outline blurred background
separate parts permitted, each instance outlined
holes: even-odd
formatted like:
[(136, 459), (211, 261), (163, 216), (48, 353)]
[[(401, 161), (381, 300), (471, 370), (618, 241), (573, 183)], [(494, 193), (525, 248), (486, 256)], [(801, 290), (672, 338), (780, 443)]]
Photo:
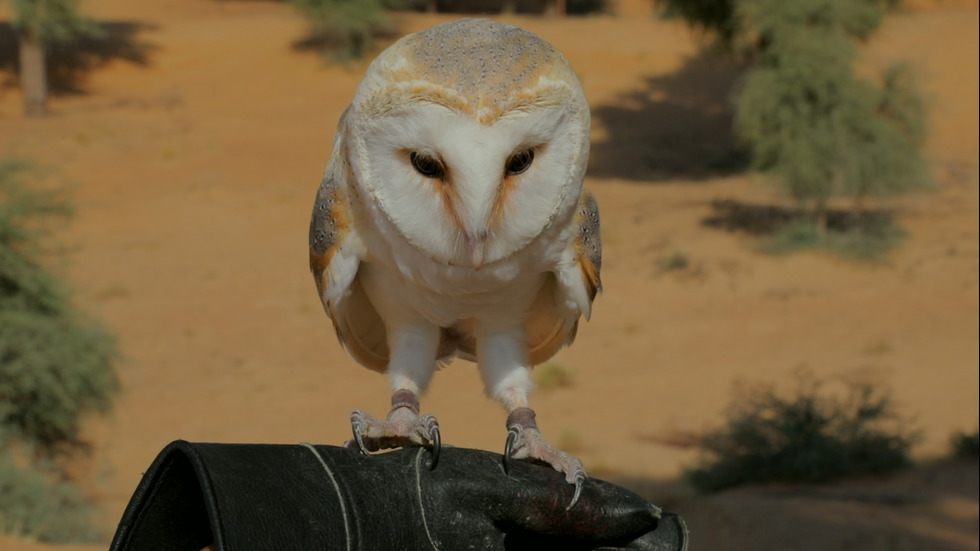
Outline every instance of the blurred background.
[[(978, 5), (976, 0), (557, 0), (277, 1), (267, 0), (0, 0), (0, 525), (2, 549), (103, 549), (143, 471), (171, 440), (340, 444), (350, 435), (349, 412), (358, 407), (381, 415), (388, 407), (387, 380), (357, 365), (341, 348), (317, 298), (306, 257), (309, 214), (338, 119), (373, 56), (401, 35), (476, 13), (527, 28), (561, 49), (578, 72), (592, 108), (592, 153), (586, 182), (602, 208), (604, 290), (573, 346), (534, 370), (539, 389), (531, 398), (542, 430), (553, 443), (581, 458), (592, 475), (621, 483), (688, 520), (694, 549), (978, 550), (978, 534), (978, 248)], [(475, 365), (457, 360), (437, 374), (421, 409), (437, 416), (449, 444), (503, 451), (506, 412), (484, 395)]]

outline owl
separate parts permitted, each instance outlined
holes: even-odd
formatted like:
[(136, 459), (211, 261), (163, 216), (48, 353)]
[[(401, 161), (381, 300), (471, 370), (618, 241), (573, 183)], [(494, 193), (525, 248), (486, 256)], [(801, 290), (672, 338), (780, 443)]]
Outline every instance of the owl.
[(442, 24), (400, 39), (373, 60), (339, 123), (330, 159), (316, 196), (310, 228), (310, 266), (322, 304), (344, 348), (362, 365), (388, 375), (392, 407), (383, 420), (356, 409), (351, 416), (353, 437), (346, 445), (366, 452), (413, 445), (433, 446), (433, 465), (442, 441), (438, 423), (432, 415), (420, 416), (420, 400), (437, 368), (455, 357), (476, 362), (487, 394), (508, 410), (504, 459), (537, 459), (555, 467), (575, 489), (569, 508), (577, 502), (586, 474), (581, 461), (550, 445), (538, 428), (528, 399), (533, 386), (529, 370), (574, 340), (580, 317), (589, 318), (593, 301), (600, 289), (601, 248), (597, 202), (583, 187), (590, 142), (590, 112), (580, 83), (565, 57), (547, 42), (518, 27), (482, 19), (466, 19)]

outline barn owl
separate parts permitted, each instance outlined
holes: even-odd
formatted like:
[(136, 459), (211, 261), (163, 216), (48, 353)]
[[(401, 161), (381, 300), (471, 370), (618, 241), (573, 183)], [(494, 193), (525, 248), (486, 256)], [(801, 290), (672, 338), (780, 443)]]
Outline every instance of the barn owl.
[(528, 398), (533, 386), (529, 370), (574, 340), (580, 316), (588, 319), (600, 282), (601, 250), (597, 202), (582, 186), (589, 150), (590, 114), (581, 85), (565, 57), (550, 44), (521, 28), (480, 19), (466, 19), (443, 24), (402, 38), (374, 59), (339, 123), (331, 157), (316, 196), (310, 229), (310, 264), (320, 298), (343, 346), (360, 364), (389, 376), (392, 407), (383, 421), (356, 409), (351, 416), (353, 439), (346, 444), (365, 452), (411, 445), (432, 445), (435, 463), (442, 437), (433, 415), (420, 416), (420, 398), (437, 368), (455, 356), (476, 362), (487, 394), (502, 403), (508, 413), (504, 460), (530, 458), (549, 463), (576, 487), (569, 508), (577, 502), (586, 473), (580, 461), (548, 443), (538, 428)]

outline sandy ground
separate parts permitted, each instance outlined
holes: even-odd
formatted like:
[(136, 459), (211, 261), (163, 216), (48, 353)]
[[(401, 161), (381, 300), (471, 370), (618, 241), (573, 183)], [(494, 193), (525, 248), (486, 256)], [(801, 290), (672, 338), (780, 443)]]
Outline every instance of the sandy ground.
[[(593, 108), (593, 154), (587, 183), (603, 207), (604, 290), (575, 344), (554, 361), (573, 378), (570, 387), (540, 390), (532, 399), (545, 435), (580, 456), (591, 471), (633, 487), (687, 516), (696, 549), (978, 549), (977, 464), (937, 462), (953, 432), (977, 428), (978, 396), (978, 12), (976, 2), (933, 2), (892, 16), (868, 49), (865, 66), (877, 69), (900, 57), (912, 63), (930, 100), (931, 132), (927, 150), (937, 188), (890, 202), (910, 237), (877, 264), (859, 264), (819, 254), (773, 257), (754, 252), (751, 237), (704, 226), (716, 199), (771, 205), (771, 189), (731, 167), (729, 91), (739, 72), (728, 61), (699, 53), (703, 41), (679, 23), (655, 20), (645, 2), (622, 2), (619, 15), (557, 21), (507, 16), (557, 45), (578, 70)], [(70, 251), (52, 264), (73, 283), (79, 303), (102, 319), (120, 339), (122, 391), (114, 415), (85, 425), (95, 451), (79, 470), (85, 490), (97, 501), (110, 532), (144, 470), (163, 446), (174, 439), (229, 442), (340, 443), (349, 435), (348, 413), (356, 407), (383, 414), (388, 402), (386, 379), (357, 366), (340, 348), (316, 298), (306, 259), (308, 216), (336, 122), (367, 64), (327, 65), (314, 53), (291, 47), (304, 36), (305, 24), (285, 5), (263, 2), (188, 0), (85, 0), (87, 13), (110, 23), (116, 42), (91, 54), (75, 93), (53, 98), (49, 118), (25, 119), (16, 88), (0, 88), (0, 152), (33, 159), (73, 185), (78, 214), (59, 236)], [(708, 498), (696, 497), (677, 480), (696, 452), (657, 443), (665, 435), (695, 433), (721, 424), (736, 381), (789, 383), (801, 368), (833, 382), (858, 378), (886, 386), (923, 436), (914, 453), (926, 465), (892, 479), (852, 481), (825, 488), (746, 488)], [(454, 445), (503, 450), (504, 411), (485, 397), (474, 365), (458, 361), (436, 375), (422, 409), (439, 417), (446, 440)], [(420, 29), (452, 17), (405, 14), (394, 16), (401, 32)], [(681, 255), (689, 267), (665, 272), (664, 261)], [(3, 549), (43, 547), (8, 538)]]

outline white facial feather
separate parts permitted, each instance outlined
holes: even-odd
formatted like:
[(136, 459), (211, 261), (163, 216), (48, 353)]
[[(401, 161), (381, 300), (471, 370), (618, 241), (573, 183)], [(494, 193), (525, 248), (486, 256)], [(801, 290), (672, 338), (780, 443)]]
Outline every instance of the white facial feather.
[[(582, 168), (575, 162), (581, 129), (570, 122), (567, 112), (557, 108), (547, 108), (538, 113), (525, 113), (499, 120), (493, 126), (486, 126), (439, 105), (423, 104), (411, 108), (409, 114), (387, 119), (383, 123), (367, 125), (354, 142), (362, 154), (354, 164), (357, 180), (408, 242), (436, 261), (445, 264), (468, 265), (471, 261), (466, 238), (486, 236), (485, 264), (495, 262), (523, 248), (549, 225), (560, 210), (573, 208), (581, 191)], [(425, 178), (412, 167), (409, 154), (414, 151), (423, 153), (439, 161), (446, 171), (442, 179)], [(505, 169), (509, 156), (529, 149), (534, 151), (534, 160), (525, 172), (516, 176), (506, 176)]]

